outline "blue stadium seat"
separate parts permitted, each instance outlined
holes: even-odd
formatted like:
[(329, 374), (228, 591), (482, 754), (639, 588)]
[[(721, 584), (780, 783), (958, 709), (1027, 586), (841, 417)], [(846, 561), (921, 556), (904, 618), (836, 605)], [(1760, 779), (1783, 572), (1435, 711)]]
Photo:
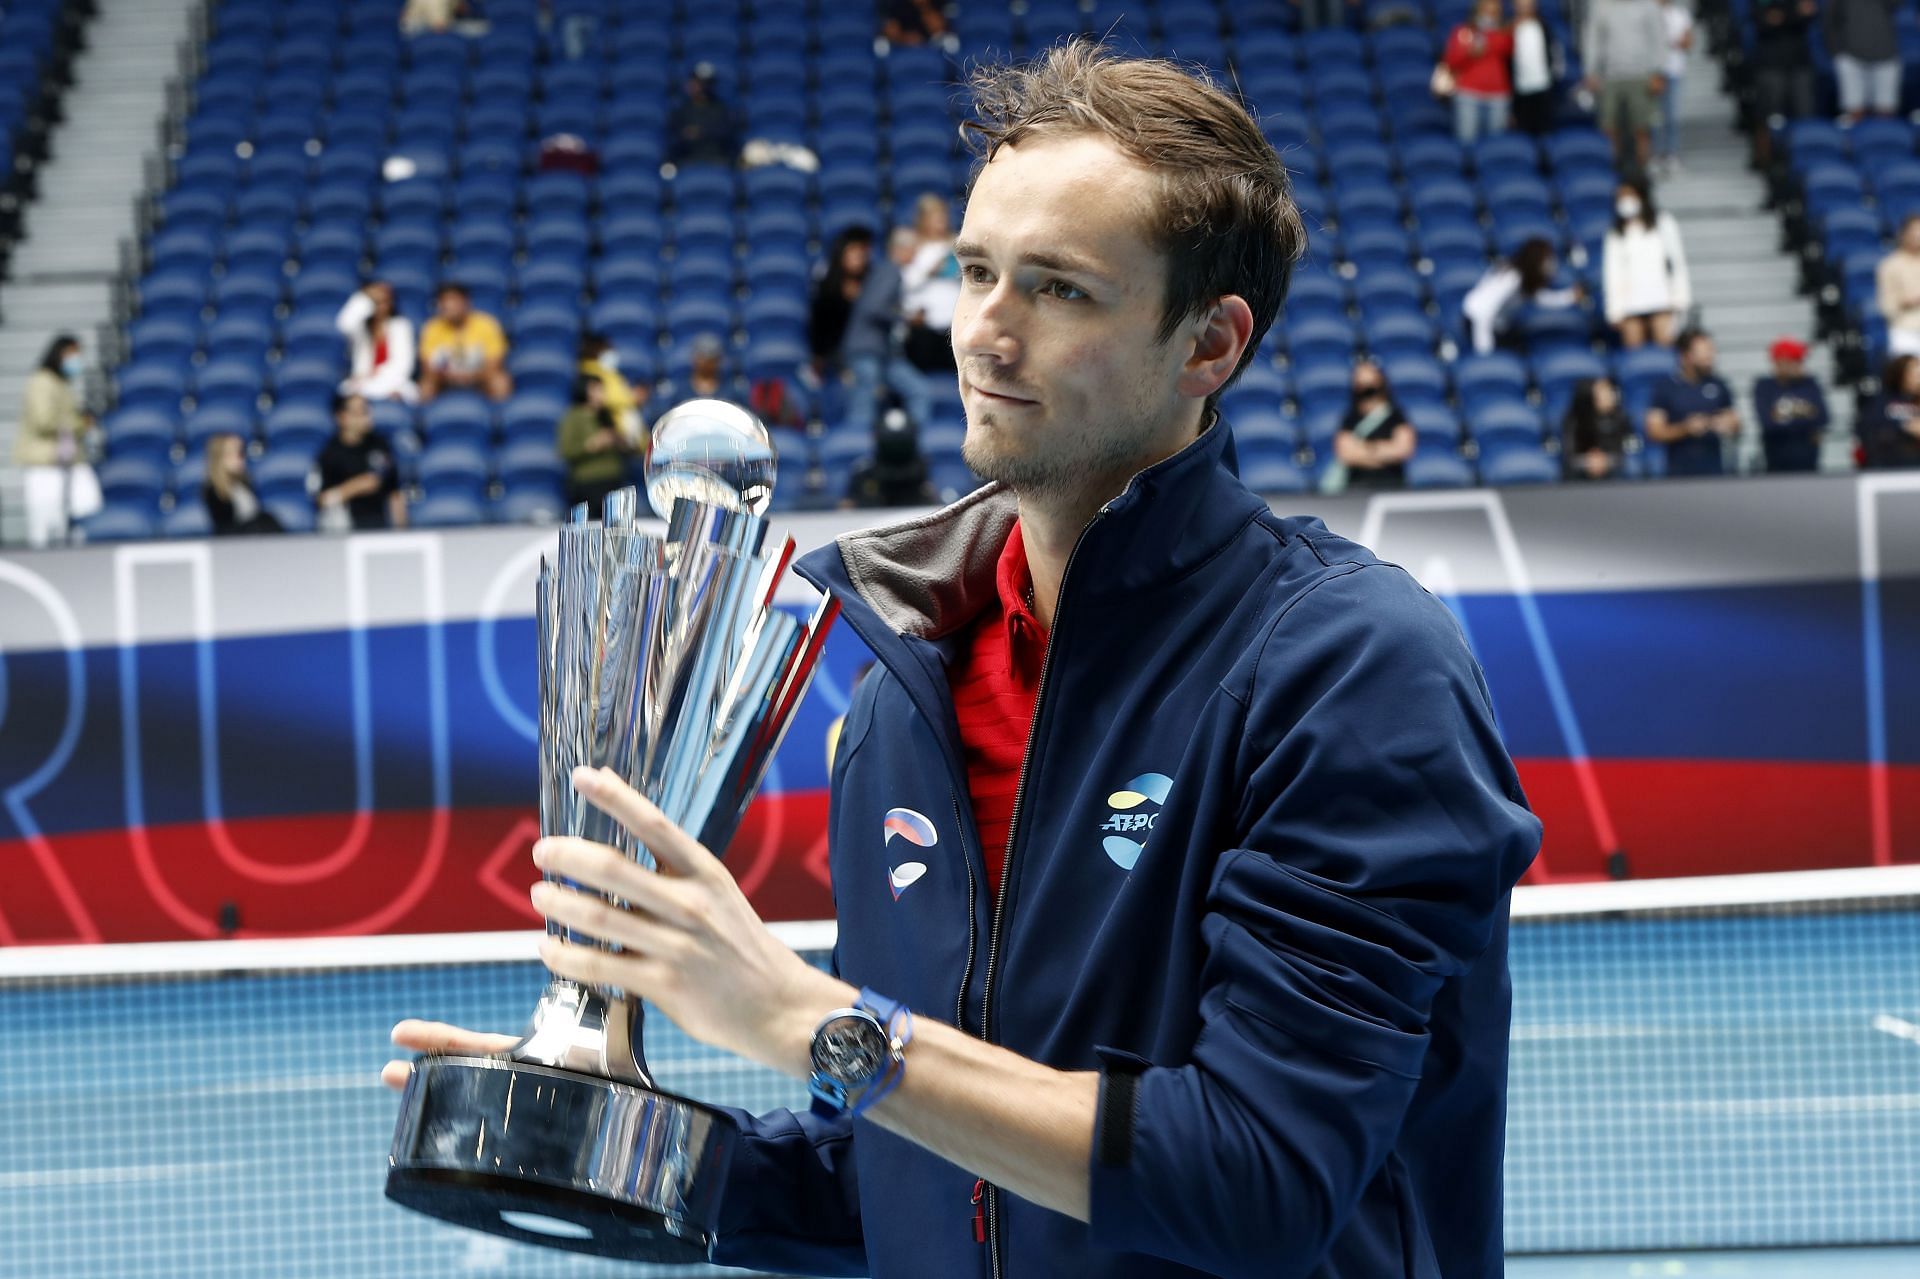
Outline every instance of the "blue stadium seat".
[(179, 424), (179, 407), (177, 402), (165, 407), (122, 405), (107, 416), (103, 424), (108, 456), (139, 455), (160, 462), (167, 458), (175, 445)]
[(118, 403), (122, 408), (145, 408), (177, 412), (186, 391), (186, 374), (184, 366), (172, 360), (138, 362), (122, 368), (117, 377)]
[(309, 502), (313, 488), (315, 460), (318, 449), (295, 447), (289, 442), (270, 444), (268, 451), (251, 466), (251, 473), (256, 492), (264, 504), (270, 508), (279, 504)]
[(514, 396), (503, 409), (501, 417), (503, 451), (523, 442), (535, 442), (551, 450), (555, 442), (558, 424), (567, 407), (567, 396), (548, 393), (532, 393), (517, 388)]
[(1487, 399), (1469, 406), (1465, 419), (1466, 428), (1484, 450), (1518, 442), (1537, 447), (1544, 436), (1539, 410), (1518, 397), (1510, 399)]
[(288, 399), (324, 403), (329, 401), (343, 373), (341, 353), (331, 358), (309, 355), (286, 359), (272, 372), (273, 390), (276, 401)]
[(1413, 489), (1455, 488), (1471, 486), (1474, 482), (1473, 468), (1456, 454), (1446, 451), (1419, 451), (1405, 464), (1406, 487)]
[(577, 378), (577, 363), (573, 353), (573, 340), (569, 335), (563, 346), (515, 350), (509, 357), (508, 366), (517, 387), (532, 393), (568, 394)]
[(1672, 374), (1675, 367), (1675, 357), (1672, 348), (1650, 345), (1621, 351), (1615, 359), (1616, 375), (1622, 387), (1650, 385)]
[(1505, 447), (1483, 453), (1478, 462), (1480, 478), (1486, 484), (1496, 486), (1555, 483), (1560, 479), (1559, 465), (1537, 445)]
[(418, 458), (416, 469), (419, 482), (429, 497), (448, 495), (470, 497), (477, 501), (484, 498), (492, 469), (486, 445), (465, 439), (446, 439), (431, 441)]
[(157, 531), (157, 513), (152, 509), (141, 505), (109, 504), (93, 516), (77, 522), (77, 529), (81, 541), (86, 543), (140, 540), (154, 537)]
[(97, 467), (97, 477), (103, 498), (106, 503), (153, 509), (168, 486), (168, 473), (164, 464), (147, 455), (127, 454), (108, 458)]
[(551, 485), (557, 492), (564, 483), (567, 470), (555, 450), (552, 433), (545, 439), (523, 439), (503, 445), (496, 458), (496, 469), (503, 486), (509, 489), (532, 485)]
[(135, 361), (150, 359), (156, 362), (186, 362), (199, 347), (200, 331), (197, 323), (179, 316), (162, 314), (136, 320), (129, 326), (128, 337), (132, 357)]
[(429, 445), (436, 446), (442, 443), (457, 443), (477, 448), (485, 445), (493, 431), (493, 412), (489, 401), (471, 391), (447, 392), (437, 397), (421, 410), (419, 420)]
[(1590, 352), (1582, 350), (1562, 349), (1536, 356), (1533, 361), (1534, 378), (1539, 385), (1543, 395), (1550, 396), (1570, 387), (1577, 381), (1604, 377), (1608, 374), (1604, 362)]
[(311, 459), (332, 435), (334, 428), (330, 413), (319, 405), (293, 403), (277, 405), (267, 416), (264, 425), (264, 437), (269, 453), (303, 453)]

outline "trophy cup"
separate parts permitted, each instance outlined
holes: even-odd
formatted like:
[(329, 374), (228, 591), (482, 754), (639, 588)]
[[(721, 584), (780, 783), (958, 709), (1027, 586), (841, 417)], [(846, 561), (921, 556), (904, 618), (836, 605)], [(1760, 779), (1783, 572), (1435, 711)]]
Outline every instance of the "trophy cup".
[[(769, 552), (764, 518), (776, 466), (766, 430), (755, 416), (725, 401), (696, 399), (660, 419), (647, 466), (647, 500), (668, 523), (664, 537), (638, 528), (635, 490), (612, 493), (597, 525), (578, 507), (560, 531), (557, 560), (541, 566), (535, 607), (539, 661), (539, 818), (542, 835), (574, 835), (607, 844), (651, 867), (649, 850), (573, 792), (569, 776), (576, 765), (612, 768), (715, 854), (724, 853), (815, 670), (838, 606), (828, 598), (805, 624), (771, 603), (794, 552), (791, 538)], [(456, 1224), (543, 1245), (634, 1260), (688, 1263), (708, 1256), (737, 1129), (720, 1110), (655, 1089), (643, 1057), (639, 999), (555, 977), (544, 990), (521, 1041), (500, 1057), (425, 1055), (410, 1075), (390, 1153), (386, 1195), (403, 1205)]]

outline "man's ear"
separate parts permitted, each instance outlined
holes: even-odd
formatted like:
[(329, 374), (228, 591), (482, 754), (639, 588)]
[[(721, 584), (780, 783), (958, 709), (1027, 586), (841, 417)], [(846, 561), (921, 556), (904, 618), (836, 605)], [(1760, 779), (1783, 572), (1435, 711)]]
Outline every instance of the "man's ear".
[(1219, 390), (1233, 374), (1249, 344), (1253, 325), (1251, 310), (1245, 299), (1235, 293), (1219, 298), (1198, 320), (1198, 327), (1193, 336), (1193, 349), (1182, 369), (1178, 390), (1184, 396), (1202, 400)]

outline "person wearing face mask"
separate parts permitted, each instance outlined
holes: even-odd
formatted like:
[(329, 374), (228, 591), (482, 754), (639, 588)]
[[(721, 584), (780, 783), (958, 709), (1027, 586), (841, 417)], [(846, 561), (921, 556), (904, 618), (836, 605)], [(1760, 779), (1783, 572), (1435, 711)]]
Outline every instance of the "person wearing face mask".
[(1350, 386), (1350, 406), (1334, 439), (1335, 457), (1344, 474), (1330, 478), (1334, 486), (1361, 489), (1392, 489), (1404, 486), (1404, 465), (1416, 448), (1416, 434), (1391, 395), (1382, 368), (1369, 359), (1355, 365)]
[(582, 337), (578, 350), (580, 375), (593, 378), (601, 382), (604, 407), (629, 452), (644, 453), (649, 442), (641, 411), (650, 393), (648, 386), (634, 387), (620, 370), (620, 355), (604, 335), (590, 331)]
[(1690, 278), (1677, 221), (1656, 209), (1644, 179), (1623, 179), (1616, 191), (1615, 220), (1603, 243), (1603, 280), (1605, 315), (1624, 347), (1633, 348), (1651, 342), (1662, 346), (1671, 342), (1676, 316), (1684, 316), (1692, 304)]
[(70, 334), (60, 333), (49, 343), (39, 364), (26, 382), (14, 451), (15, 464), (22, 469), (28, 541), (34, 548), (65, 542), (71, 520), (89, 516), (101, 508), (102, 500), (98, 480), (87, 458), (87, 446), (94, 428), (92, 417), (81, 408), (76, 389), (85, 366), (79, 341)]
[(1502, 0), (1477, 0), (1471, 20), (1456, 27), (1449, 37), (1443, 58), (1454, 79), (1455, 133), (1462, 145), (1471, 145), (1477, 138), (1505, 131), (1512, 98), (1511, 62), (1514, 48), (1513, 34), (1502, 26)]
[(1730, 388), (1715, 372), (1715, 347), (1711, 336), (1697, 329), (1683, 333), (1676, 344), (1677, 370), (1656, 385), (1646, 419), (1646, 434), (1650, 440), (1666, 446), (1668, 475), (1679, 477), (1715, 476), (1725, 473), (1722, 441), (1733, 438), (1741, 428)]

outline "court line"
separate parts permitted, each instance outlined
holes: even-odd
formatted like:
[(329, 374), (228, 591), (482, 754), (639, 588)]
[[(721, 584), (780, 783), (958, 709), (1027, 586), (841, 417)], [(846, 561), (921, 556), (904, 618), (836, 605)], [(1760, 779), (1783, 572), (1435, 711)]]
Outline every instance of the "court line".
[(228, 1160), (203, 1162), (113, 1166), (69, 1169), (47, 1169), (0, 1173), (0, 1189), (121, 1184), (167, 1180), (175, 1177), (225, 1171), (253, 1166), (249, 1161)]

